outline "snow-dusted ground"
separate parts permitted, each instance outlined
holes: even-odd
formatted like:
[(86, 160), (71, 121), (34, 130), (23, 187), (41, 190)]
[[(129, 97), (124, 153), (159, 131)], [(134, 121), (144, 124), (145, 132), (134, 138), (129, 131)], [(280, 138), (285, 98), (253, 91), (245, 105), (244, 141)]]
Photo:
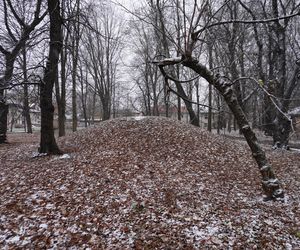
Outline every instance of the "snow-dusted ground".
[(244, 144), (211, 134), (189, 125), (162, 118), (118, 119), (103, 123), (97, 128), (92, 128), (80, 131), (60, 140), (60, 147), (67, 152), (61, 156), (48, 156), (32, 157), (38, 146), (33, 137), (21, 138), (27, 143), (14, 143), (0, 146), (0, 249), (24, 248), (30, 249), (152, 249), (300, 249), (299, 199), (300, 179), (300, 155), (296, 152), (277, 151), (268, 153), (275, 170), (286, 191), (286, 203), (263, 202), (259, 173), (248, 149)]

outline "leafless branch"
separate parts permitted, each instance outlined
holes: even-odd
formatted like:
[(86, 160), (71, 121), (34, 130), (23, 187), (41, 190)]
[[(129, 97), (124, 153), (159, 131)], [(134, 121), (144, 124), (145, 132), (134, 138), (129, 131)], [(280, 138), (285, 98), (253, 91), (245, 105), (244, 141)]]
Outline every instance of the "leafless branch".
[(6, 2), (5, 0), (3, 1), (4, 13), (4, 22), (9, 35), (13, 40), (15, 42), (17, 42), (17, 40), (12, 31), (11, 30), (10, 26), (8, 22), (8, 15)]
[(22, 86), (26, 84), (29, 85), (39, 85), (42, 83), (38, 82), (22, 82), (20, 83), (11, 84), (8, 86), (0, 86), (0, 90), (10, 90), (18, 86)]
[(280, 20), (289, 19), (293, 17), (298, 16), (300, 15), (300, 10), (296, 13), (294, 13), (290, 15), (273, 18), (260, 20), (232, 20), (222, 21), (208, 25), (194, 32), (193, 35), (194, 37), (198, 37), (200, 33), (201, 33), (205, 30), (213, 27), (222, 25), (227, 24), (237, 23), (242, 24), (263, 24), (273, 22), (277, 22)]
[[(20, 25), (21, 26), (25, 28), (28, 26), (25, 24), (25, 23), (20, 17), (17, 13), (13, 6), (12, 5), (11, 0), (6, 0), (11, 11), (13, 15), (17, 21)], [(4, 1), (5, 3), (5, 0)]]
[(268, 92), (257, 80), (251, 77), (248, 77), (249, 80), (251, 80), (256, 83), (259, 88), (264, 92), (273, 104), (278, 111), (290, 122), (293, 133), (295, 130), (293, 126), (293, 122), (290, 116), (284, 112), (283, 112), (279, 106), (276, 102), (276, 97)]
[(5, 54), (3, 55), (8, 55), (9, 53), (10, 52), (5, 49), (4, 48), (1, 44), (0, 46), (0, 49), (1, 53)]

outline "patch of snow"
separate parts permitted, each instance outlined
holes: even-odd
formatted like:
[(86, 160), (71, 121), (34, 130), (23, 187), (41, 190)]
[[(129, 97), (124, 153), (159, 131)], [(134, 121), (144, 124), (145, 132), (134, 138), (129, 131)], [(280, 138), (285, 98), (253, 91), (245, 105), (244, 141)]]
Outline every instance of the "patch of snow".
[(53, 158), (53, 160), (57, 160), (70, 159), (72, 158), (71, 155), (67, 154), (62, 154), (64, 155), (58, 156)]
[(49, 203), (46, 205), (46, 209), (54, 209), (55, 208), (54, 204)]
[(127, 120), (134, 120), (138, 121), (142, 120), (146, 118), (145, 116), (135, 116), (131, 117), (128, 117)]
[(60, 190), (64, 191), (67, 190), (67, 187), (64, 185), (63, 185), (59, 187), (59, 191)]
[(36, 158), (40, 157), (47, 156), (47, 153), (41, 153), (35, 152), (32, 154), (32, 158)]
[(29, 199), (34, 200), (38, 199), (39, 198), (47, 198), (48, 196), (48, 194), (44, 191), (38, 191), (36, 192), (29, 197)]
[(212, 226), (208, 226), (205, 228), (198, 228), (200, 227), (193, 225), (190, 229), (186, 229), (185, 232), (186, 236), (191, 239), (195, 239), (197, 241), (201, 240), (206, 239), (216, 234), (219, 230), (219, 228), (217, 227)]
[(72, 157), (68, 154), (63, 154), (63, 155), (58, 158), (60, 159), (69, 159)]
[(293, 109), (288, 112), (288, 115), (292, 115), (292, 116), (296, 115), (300, 115), (300, 107), (297, 107)]
[(292, 250), (293, 248), (293, 246), (291, 244), (287, 243), (285, 244), (286, 250)]
[(16, 236), (10, 238), (6, 240), (7, 243), (14, 244), (18, 244), (20, 241), (20, 236), (16, 235)]
[(44, 223), (45, 224), (41, 224), (40, 223), (39, 228), (46, 229), (48, 228), (48, 225)]

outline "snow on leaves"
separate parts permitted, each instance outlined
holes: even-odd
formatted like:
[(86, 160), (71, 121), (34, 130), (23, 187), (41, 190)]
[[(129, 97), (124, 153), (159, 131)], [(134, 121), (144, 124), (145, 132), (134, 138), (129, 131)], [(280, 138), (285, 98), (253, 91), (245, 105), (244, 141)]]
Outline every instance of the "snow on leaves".
[(300, 246), (299, 203), (299, 154), (279, 151), (268, 153), (278, 175), (282, 181), (287, 194), (287, 203), (267, 203), (262, 201), (259, 170), (252, 159), (249, 151), (244, 144), (207, 133), (189, 125), (163, 118), (146, 118), (142, 119), (120, 119), (104, 122), (100, 126), (80, 131), (60, 140), (60, 147), (67, 153), (61, 157), (51, 156), (31, 157), (38, 147), (34, 136), (26, 139), (26, 143), (14, 143), (0, 146), (0, 248), (34, 248), (111, 249), (191, 249), (196, 248), (220, 249), (224, 248), (233, 249), (295, 249)]

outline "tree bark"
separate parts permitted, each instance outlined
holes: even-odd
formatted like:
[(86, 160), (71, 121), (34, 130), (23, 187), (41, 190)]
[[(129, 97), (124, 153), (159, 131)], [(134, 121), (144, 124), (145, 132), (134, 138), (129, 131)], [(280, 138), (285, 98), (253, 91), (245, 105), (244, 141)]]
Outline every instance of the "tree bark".
[(41, 85), (40, 96), (41, 118), (41, 135), (39, 153), (56, 154), (60, 154), (61, 152), (58, 147), (54, 135), (53, 121), (54, 107), (52, 101), (52, 93), (55, 80), (56, 76), (58, 61), (62, 46), (62, 32), (61, 28), (62, 24), (62, 20), (60, 14), (60, 0), (48, 0), (48, 12), (50, 16), (50, 43), (49, 54), (47, 64), (45, 70), (43, 81)]
[[(67, 44), (68, 38), (68, 33), (67, 33), (65, 38), (64, 34), (64, 30), (62, 28), (62, 38), (63, 44), (62, 42), (61, 59), (61, 70), (60, 74), (61, 78), (61, 85), (59, 99), (57, 102), (58, 103), (58, 123), (59, 137), (64, 136), (65, 136), (65, 123), (66, 119), (65, 115), (66, 105), (66, 68), (67, 52), (67, 47), (62, 45)], [(65, 6), (65, 1), (62, 1), (62, 8), (61, 12), (62, 18), (64, 18)]]
[(110, 98), (110, 94), (108, 94), (104, 96), (106, 97), (101, 99), (102, 103), (102, 112), (103, 110), (102, 119), (103, 121), (108, 120), (110, 119), (111, 113), (111, 107)]
[[(208, 97), (208, 125), (207, 129), (210, 133), (212, 130), (212, 86), (213, 85), (209, 84)], [(209, 61), (209, 67), (211, 71), (213, 68), (213, 57), (212, 52), (213, 54), (212, 47), (210, 46), (208, 47)]]
[(260, 172), (262, 176), (262, 185), (264, 192), (266, 196), (266, 200), (270, 200), (283, 199), (284, 193), (280, 186), (280, 184), (273, 171), (271, 166), (268, 161), (264, 152), (258, 143), (256, 136), (250, 126), (244, 113), (230, 84), (228, 84), (222, 79), (217, 77), (209, 70), (205, 66), (200, 64), (198, 61), (191, 58), (186, 58), (183, 63), (183, 65), (190, 68), (196, 72), (209, 82), (208, 83), (212, 85), (221, 93), (236, 119), (240, 129), (242, 132), (251, 150), (252, 154), (258, 165)]
[(0, 101), (0, 144), (6, 142), (7, 122), (8, 108), (8, 105), (5, 103)]
[(191, 124), (198, 127), (200, 126), (199, 121), (199, 117), (198, 117), (193, 109), (192, 104), (189, 100), (191, 99), (186, 95), (186, 94), (181, 84), (177, 82), (175, 82), (176, 87), (179, 95), (182, 97), (188, 112), (189, 113), (190, 121)]
[(72, 43), (72, 53), (71, 51), (72, 59), (72, 128), (73, 132), (77, 131), (77, 121), (78, 123), (77, 114), (77, 72), (78, 60), (79, 52), (80, 28), (79, 16), (80, 6), (80, 0), (76, 0), (76, 18), (73, 25), (74, 32), (73, 36), (74, 35)]
[(26, 48), (24, 47), (22, 52), (23, 56), (23, 63), (22, 67), (23, 67), (24, 93), (24, 100), (23, 104), (24, 106), (23, 111), (24, 109), (24, 115), (27, 129), (27, 133), (32, 133), (32, 126), (30, 114), (29, 99), (28, 91), (28, 87), (27, 80), (28, 82), (27, 71), (27, 59)]
[[(58, 119), (58, 131), (59, 137), (64, 136), (65, 136), (65, 107), (66, 103), (65, 98), (65, 78), (64, 80), (62, 76), (61, 79), (61, 83), (60, 85), (59, 80), (58, 73), (59, 75), (58, 68), (56, 70), (55, 89), (56, 101), (57, 105)], [(63, 67), (62, 64), (61, 62), (61, 67)], [(60, 60), (63, 61), (63, 59)], [(62, 69), (61, 69), (62, 71), (64, 70)]]

